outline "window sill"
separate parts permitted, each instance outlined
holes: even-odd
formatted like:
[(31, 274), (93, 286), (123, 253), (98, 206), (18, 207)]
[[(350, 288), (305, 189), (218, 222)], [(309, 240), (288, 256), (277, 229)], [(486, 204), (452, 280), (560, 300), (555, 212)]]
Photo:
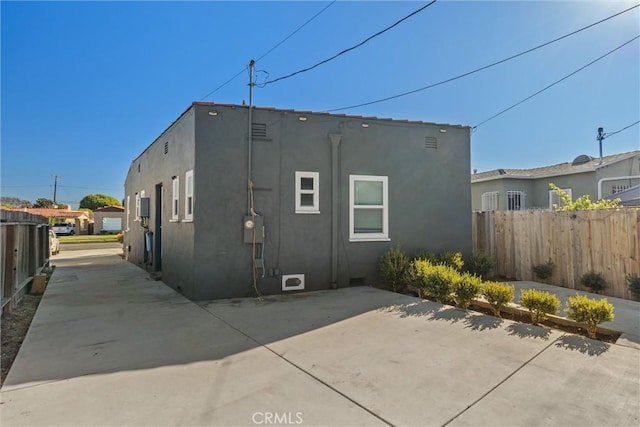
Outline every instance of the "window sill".
[(181, 221), (178, 219), (170, 219), (169, 222), (172, 223), (178, 223)]
[(348, 242), (386, 242), (391, 241), (391, 239), (386, 237), (351, 237)]
[(186, 218), (181, 221), (183, 222), (189, 223), (193, 222), (193, 219), (186, 219)]
[(296, 210), (295, 213), (298, 214), (320, 214), (320, 211), (318, 210), (310, 210), (306, 211), (302, 210)]

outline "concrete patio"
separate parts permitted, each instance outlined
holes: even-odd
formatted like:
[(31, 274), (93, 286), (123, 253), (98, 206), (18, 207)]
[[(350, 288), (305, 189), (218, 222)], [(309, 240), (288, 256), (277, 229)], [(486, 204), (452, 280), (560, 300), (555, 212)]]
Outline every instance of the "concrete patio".
[(553, 330), (503, 320), (376, 289), (364, 287), (254, 299), (240, 299), (193, 303), (121, 258), (111, 249), (74, 252), (62, 255), (21, 350), (2, 389), (2, 425), (240, 425), (288, 424), (337, 426), (368, 425), (636, 425), (640, 423), (640, 349), (599, 342)]

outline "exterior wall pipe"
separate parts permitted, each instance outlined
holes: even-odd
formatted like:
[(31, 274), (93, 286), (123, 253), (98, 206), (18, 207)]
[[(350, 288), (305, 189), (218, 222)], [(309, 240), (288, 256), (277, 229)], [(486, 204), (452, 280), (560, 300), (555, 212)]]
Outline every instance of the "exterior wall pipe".
[(338, 256), (339, 222), (339, 145), (341, 141), (342, 135), (338, 134), (329, 134), (331, 146), (332, 191), (332, 205), (331, 222), (332, 226), (331, 237), (331, 289), (337, 289), (338, 285)]
[(597, 187), (597, 199), (600, 200), (602, 199), (602, 183), (606, 181), (611, 181), (627, 179), (636, 179), (640, 178), (640, 175), (631, 175), (627, 176), (622, 176), (616, 177), (602, 178), (598, 180)]

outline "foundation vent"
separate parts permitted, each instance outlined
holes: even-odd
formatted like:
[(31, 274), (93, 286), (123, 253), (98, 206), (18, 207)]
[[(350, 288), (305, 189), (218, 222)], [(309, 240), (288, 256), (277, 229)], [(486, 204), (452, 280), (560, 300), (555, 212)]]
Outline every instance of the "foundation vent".
[(282, 291), (301, 290), (305, 288), (305, 274), (293, 274), (289, 275), (282, 275)]

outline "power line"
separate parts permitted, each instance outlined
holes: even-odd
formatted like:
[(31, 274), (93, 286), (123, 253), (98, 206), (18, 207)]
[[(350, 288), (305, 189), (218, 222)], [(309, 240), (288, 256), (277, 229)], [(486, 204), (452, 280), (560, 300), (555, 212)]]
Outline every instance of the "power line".
[(326, 110), (328, 112), (332, 112), (346, 110), (375, 104), (395, 99), (416, 93), (442, 85), (462, 78), (501, 64), (529, 53), (571, 36), (602, 23), (636, 8), (640, 7), (640, 3), (627, 9), (610, 16), (586, 26), (567, 34), (529, 49), (492, 63), (454, 77), (416, 89), (368, 102), (337, 108)]
[(363, 41), (349, 48), (345, 49), (331, 57), (319, 62), (312, 66), (305, 68), (284, 76), (266, 82), (262, 85), (266, 85), (280, 81), (311, 70), (330, 61), (361, 46), (398, 25), (404, 21), (417, 14), (434, 4), (438, 0), (432, 0), (430, 3), (418, 9), (382, 30), (374, 34)]
[(512, 109), (521, 104), (543, 92), (558, 84), (599, 61), (618, 50), (630, 43), (640, 38), (640, 35), (639, 35), (624, 43), (603, 55), (592, 61), (560, 79), (540, 90), (518, 102), (508, 107), (486, 119), (478, 124), (472, 127), (473, 130), (475, 130), (480, 126)]
[[(256, 61), (257, 62), (264, 58), (285, 42), (294, 35), (311, 22), (326, 10), (334, 4), (338, 0), (333, 0), (327, 5), (301, 25), (290, 34), (283, 39), (258, 58)], [(225, 86), (246, 71), (246, 67), (237, 73), (222, 84), (204, 96), (200, 99), (201, 101), (213, 94)]]
[(610, 133), (606, 134), (604, 138), (606, 138), (605, 139), (623, 131), (631, 127), (640, 123), (640, 120), (637, 121), (617, 131)]

